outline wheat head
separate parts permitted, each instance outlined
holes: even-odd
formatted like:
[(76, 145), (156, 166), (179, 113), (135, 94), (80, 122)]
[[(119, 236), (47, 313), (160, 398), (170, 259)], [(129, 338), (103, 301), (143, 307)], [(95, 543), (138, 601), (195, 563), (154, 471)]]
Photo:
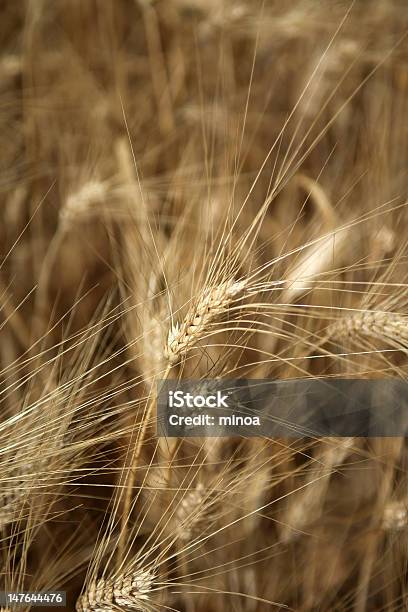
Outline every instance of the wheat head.
[(101, 578), (90, 583), (84, 594), (78, 600), (76, 606), (76, 612), (110, 612), (118, 606), (122, 610), (129, 612), (147, 612), (150, 608), (148, 601), (154, 577), (151, 571), (134, 570), (115, 579), (109, 579)]
[(227, 313), (234, 300), (243, 292), (246, 286), (245, 281), (235, 281), (231, 280), (222, 283), (217, 286), (205, 290), (195, 306), (186, 317), (181, 324), (173, 324), (168, 334), (167, 343), (165, 347), (165, 354), (170, 364), (173, 365), (177, 364), (187, 352), (199, 342), (209, 331), (214, 322)]

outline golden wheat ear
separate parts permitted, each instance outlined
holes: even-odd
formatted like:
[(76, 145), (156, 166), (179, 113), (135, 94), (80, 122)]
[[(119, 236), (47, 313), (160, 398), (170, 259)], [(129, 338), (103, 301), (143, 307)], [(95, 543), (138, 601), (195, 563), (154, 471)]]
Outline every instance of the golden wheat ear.
[(367, 310), (362, 312), (356, 312), (350, 316), (346, 316), (331, 328), (329, 332), (331, 336), (340, 339), (347, 338), (352, 340), (359, 336), (369, 337), (385, 341), (390, 345), (404, 350), (408, 350), (408, 316), (397, 314), (391, 312), (371, 311)]
[(169, 331), (167, 341), (165, 348), (165, 354), (169, 362), (172, 366), (178, 363), (181, 359), (187, 355), (188, 351), (192, 348), (210, 332), (212, 324), (225, 315), (236, 300), (240, 299), (243, 295), (246, 285), (245, 281), (236, 281), (230, 280), (213, 287), (205, 289), (195, 304), (181, 324), (175, 323)]
[(384, 531), (397, 533), (403, 531), (405, 532), (408, 525), (408, 509), (406, 500), (391, 500), (385, 505), (382, 521), (382, 527)]
[(342, 464), (350, 453), (355, 442), (354, 438), (347, 438), (340, 441), (328, 440), (329, 447), (320, 451), (317, 467), (311, 467), (308, 471), (305, 481), (301, 489), (288, 497), (287, 503), (283, 505), (280, 533), (281, 541), (286, 544), (299, 538), (302, 534), (302, 530), (306, 530), (308, 526), (319, 521), (326, 495), (330, 485), (330, 479), (336, 468)]
[(154, 585), (154, 574), (150, 571), (134, 570), (123, 574), (114, 579), (109, 579), (101, 578), (88, 585), (83, 595), (81, 595), (76, 604), (76, 612), (110, 612), (114, 609), (125, 610), (129, 612), (148, 612), (152, 609), (149, 595)]

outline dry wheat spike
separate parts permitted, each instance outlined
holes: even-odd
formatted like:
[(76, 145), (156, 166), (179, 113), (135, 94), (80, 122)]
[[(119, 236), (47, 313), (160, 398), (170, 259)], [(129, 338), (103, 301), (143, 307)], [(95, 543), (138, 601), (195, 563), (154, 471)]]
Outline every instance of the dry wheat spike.
[(195, 306), (187, 315), (181, 324), (173, 324), (169, 330), (165, 353), (168, 360), (171, 365), (175, 365), (198, 342), (205, 336), (214, 322), (227, 312), (236, 297), (242, 294), (246, 285), (245, 281), (235, 281), (231, 280), (222, 283), (219, 285), (205, 290)]
[(358, 335), (362, 335), (388, 341), (392, 344), (407, 348), (408, 346), (408, 317), (397, 314), (379, 311), (359, 311), (352, 315), (346, 317), (340, 322), (335, 324), (330, 331), (330, 336), (339, 338), (346, 337), (352, 338)]
[(101, 578), (95, 581), (91, 582), (84, 594), (78, 600), (76, 606), (76, 612), (110, 612), (118, 606), (122, 610), (128, 612), (147, 612), (150, 608), (148, 601), (154, 577), (151, 571), (135, 570), (113, 579), (109, 579)]

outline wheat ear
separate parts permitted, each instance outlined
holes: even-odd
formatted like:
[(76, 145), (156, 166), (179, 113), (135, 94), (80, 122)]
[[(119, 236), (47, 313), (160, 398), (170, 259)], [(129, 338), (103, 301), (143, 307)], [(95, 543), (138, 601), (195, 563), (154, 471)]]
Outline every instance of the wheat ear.
[(205, 501), (208, 494), (205, 485), (199, 482), (196, 487), (186, 492), (177, 509), (175, 515), (176, 531), (180, 541), (184, 543), (193, 539), (202, 532), (203, 524), (208, 520), (205, 513)]
[(168, 334), (167, 343), (165, 347), (165, 354), (170, 364), (173, 365), (177, 364), (187, 352), (197, 344), (209, 331), (212, 324), (226, 313), (233, 302), (244, 290), (246, 285), (245, 281), (235, 281), (231, 280), (222, 283), (214, 287), (206, 289), (181, 324), (173, 324)]
[(127, 612), (147, 612), (152, 608), (148, 601), (154, 577), (152, 572), (148, 570), (136, 570), (122, 575), (115, 579), (109, 579), (101, 578), (90, 583), (84, 594), (80, 596), (76, 604), (76, 612), (111, 612), (115, 609), (120, 609)]
[(393, 532), (404, 530), (406, 530), (408, 523), (408, 507), (406, 501), (399, 501), (395, 500), (387, 503), (385, 507), (382, 522), (382, 527), (384, 531)]
[(406, 348), (408, 347), (408, 317), (397, 314), (379, 311), (366, 311), (364, 312), (358, 312), (342, 320), (334, 325), (330, 331), (330, 335), (338, 338), (345, 337), (354, 337), (359, 334), (375, 338), (388, 340), (392, 344), (397, 344)]
[(68, 232), (83, 218), (90, 218), (97, 213), (106, 199), (108, 194), (107, 185), (97, 180), (90, 180), (84, 184), (75, 192), (68, 195), (60, 210), (57, 230), (50, 242), (42, 262), (38, 284), (35, 306), (35, 310), (39, 319), (38, 323), (37, 336), (40, 337), (45, 333), (48, 322), (42, 320), (45, 316), (48, 310), (48, 291), (53, 269), (57, 261), (62, 246)]
[(0, 494), (0, 535), (7, 527), (7, 526), (18, 518), (20, 512), (25, 499), (24, 495), (23, 482), (17, 482), (11, 491), (6, 490)]
[(108, 195), (107, 185), (99, 180), (93, 179), (83, 184), (76, 192), (69, 194), (60, 210), (59, 217), (59, 221), (64, 231), (73, 227), (73, 225), (83, 218), (88, 218), (94, 214), (100, 214), (100, 208), (106, 200)]
[(281, 531), (281, 542), (288, 543), (296, 539), (303, 529), (319, 518), (319, 511), (321, 512), (323, 501), (329, 486), (329, 479), (336, 467), (342, 464), (350, 453), (355, 439), (350, 437), (342, 440), (340, 444), (332, 446), (324, 451), (319, 463), (318, 467), (310, 469), (304, 487), (293, 495), (289, 496), (288, 503), (283, 514), (283, 518), (284, 524)]
[(349, 227), (345, 228), (337, 228), (311, 245), (299, 251), (299, 257), (294, 266), (289, 270), (285, 285), (282, 301), (291, 303), (303, 295), (311, 291), (314, 287), (318, 286), (317, 282), (322, 275), (334, 270), (344, 264), (344, 261), (351, 244), (356, 244), (356, 232), (353, 233)]

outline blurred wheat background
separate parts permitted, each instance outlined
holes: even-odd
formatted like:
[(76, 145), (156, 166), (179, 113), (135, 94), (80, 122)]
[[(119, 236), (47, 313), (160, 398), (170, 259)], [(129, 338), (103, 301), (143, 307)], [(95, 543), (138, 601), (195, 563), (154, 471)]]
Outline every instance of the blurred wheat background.
[(408, 237), (408, 6), (405, 0), (157, 0), (1, 0), (0, 5), (0, 191), (0, 590), (66, 590), (69, 611), (257, 612), (271, 610), (383, 612), (408, 609), (408, 455), (405, 439), (158, 439), (155, 435), (155, 389), (158, 378), (406, 378), (408, 345), (407, 241)]

